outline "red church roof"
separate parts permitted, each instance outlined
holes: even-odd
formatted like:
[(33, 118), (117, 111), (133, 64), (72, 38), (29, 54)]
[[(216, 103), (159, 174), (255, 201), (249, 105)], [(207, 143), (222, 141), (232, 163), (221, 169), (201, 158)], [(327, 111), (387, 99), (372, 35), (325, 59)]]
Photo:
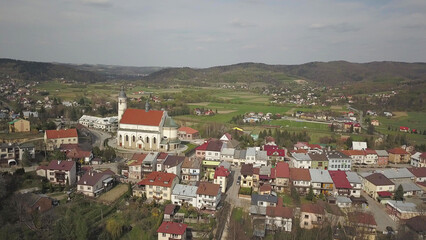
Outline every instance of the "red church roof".
[(147, 112), (145, 110), (139, 109), (127, 109), (124, 113), (121, 119), (120, 123), (123, 124), (148, 125), (146, 126), (159, 126), (161, 122), (164, 112), (162, 111), (151, 110)]
[(51, 139), (64, 138), (78, 137), (77, 130), (75, 129), (62, 129), (60, 130), (46, 130), (46, 133), (47, 139)]

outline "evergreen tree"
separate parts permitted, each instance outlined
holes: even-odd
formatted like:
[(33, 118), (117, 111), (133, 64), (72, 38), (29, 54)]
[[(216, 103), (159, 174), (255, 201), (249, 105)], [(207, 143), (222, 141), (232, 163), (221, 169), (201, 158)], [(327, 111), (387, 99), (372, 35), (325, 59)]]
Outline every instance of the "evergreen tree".
[(31, 166), (31, 156), (28, 150), (25, 150), (22, 156), (22, 162), (23, 166)]
[(404, 192), (402, 185), (399, 185), (396, 191), (395, 192), (394, 199), (398, 201), (399, 201), (403, 200), (403, 196)]
[(314, 195), (313, 191), (312, 186), (310, 186), (308, 194), (306, 197), (306, 200), (311, 201), (313, 200), (314, 196)]

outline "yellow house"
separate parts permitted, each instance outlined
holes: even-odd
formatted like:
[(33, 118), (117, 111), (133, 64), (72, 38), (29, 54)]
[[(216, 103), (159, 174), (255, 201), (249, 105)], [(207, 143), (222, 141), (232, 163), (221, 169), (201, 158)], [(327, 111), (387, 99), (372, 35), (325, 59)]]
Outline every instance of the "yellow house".
[(243, 164), (241, 170), (241, 184), (240, 182), (241, 187), (244, 187), (249, 188), (253, 187), (253, 166), (252, 164)]
[(9, 122), (9, 131), (10, 133), (15, 132), (29, 132), (30, 130), (30, 123), (28, 120), (20, 119), (16, 119), (11, 122)]
[(374, 173), (364, 178), (364, 191), (372, 197), (373, 199), (377, 199), (378, 196), (390, 196), (395, 189), (395, 184), (385, 176), (383, 174), (379, 173)]

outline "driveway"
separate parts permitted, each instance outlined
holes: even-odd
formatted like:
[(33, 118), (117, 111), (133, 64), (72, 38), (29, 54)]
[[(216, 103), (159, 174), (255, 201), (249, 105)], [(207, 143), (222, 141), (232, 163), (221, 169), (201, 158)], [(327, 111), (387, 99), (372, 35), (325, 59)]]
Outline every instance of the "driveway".
[(387, 213), (386, 214), (385, 206), (380, 203), (376, 201), (367, 194), (363, 192), (362, 191), (362, 195), (366, 198), (368, 202), (368, 206), (367, 210), (371, 212), (374, 216), (377, 224), (377, 231), (381, 232), (385, 230), (386, 230), (386, 226), (390, 226), (394, 229), (397, 229), (397, 222), (393, 221)]
[(237, 181), (238, 177), (242, 174), (240, 172), (241, 168), (239, 167), (231, 167), (231, 181), (229, 182), (230, 186), (227, 191), (226, 194), (227, 194), (226, 201), (230, 203), (232, 207), (241, 207), (245, 209), (249, 209), (251, 203), (251, 199), (243, 199), (238, 197), (239, 187), (239, 185), (237, 185)]

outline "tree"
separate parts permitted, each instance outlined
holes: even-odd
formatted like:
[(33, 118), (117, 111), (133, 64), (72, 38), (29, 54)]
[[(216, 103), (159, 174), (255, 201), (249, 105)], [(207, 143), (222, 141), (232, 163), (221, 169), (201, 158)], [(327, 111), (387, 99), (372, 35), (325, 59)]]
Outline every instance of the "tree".
[(314, 196), (314, 195), (313, 191), (312, 186), (310, 186), (308, 194), (306, 197), (306, 200), (311, 201), (313, 200)]
[(27, 149), (26, 149), (23, 154), (22, 157), (22, 164), (25, 166), (31, 166), (31, 155)]
[(105, 161), (111, 161), (116, 158), (116, 154), (114, 149), (109, 147), (103, 151), (103, 157)]
[(332, 123), (330, 127), (330, 131), (333, 132), (334, 132), (335, 128), (334, 123)]
[(99, 147), (97, 146), (95, 146), (92, 151), (93, 151), (93, 155), (96, 157), (98, 157), (102, 155), (103, 154)]
[(122, 233), (122, 230), (123, 226), (118, 220), (114, 218), (109, 218), (106, 224), (106, 230), (110, 235), (112, 238), (113, 239), (119, 239)]
[(403, 195), (404, 193), (402, 185), (399, 185), (396, 191), (395, 192), (394, 199), (398, 201), (404, 200), (403, 199)]
[(375, 127), (371, 124), (369, 124), (367, 131), (368, 134), (373, 135), (375, 130)]

